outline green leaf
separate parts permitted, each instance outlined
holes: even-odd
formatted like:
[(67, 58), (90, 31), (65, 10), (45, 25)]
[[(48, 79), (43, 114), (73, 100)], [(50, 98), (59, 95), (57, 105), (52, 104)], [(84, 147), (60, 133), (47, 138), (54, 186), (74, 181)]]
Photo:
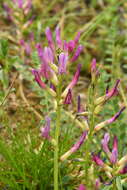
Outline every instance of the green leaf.
[(8, 52), (8, 41), (4, 39), (0, 39), (0, 56), (1, 58), (5, 58)]
[(106, 186), (102, 189), (100, 190), (110, 190), (111, 188), (111, 186)]
[(121, 179), (119, 175), (116, 179), (116, 185), (118, 189), (119, 190), (123, 190), (122, 184), (121, 183)]

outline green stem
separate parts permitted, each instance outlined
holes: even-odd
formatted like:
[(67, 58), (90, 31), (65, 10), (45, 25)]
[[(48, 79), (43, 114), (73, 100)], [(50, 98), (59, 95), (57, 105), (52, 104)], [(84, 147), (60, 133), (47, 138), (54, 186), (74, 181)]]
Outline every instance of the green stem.
[(55, 137), (56, 145), (54, 151), (54, 190), (58, 190), (58, 185), (59, 187), (58, 181), (59, 165), (59, 160), (58, 162), (59, 154), (59, 141), (60, 129), (61, 113), (61, 107), (60, 103), (61, 95), (61, 91), (60, 84), (57, 90), (57, 105), (56, 114), (57, 114), (56, 118), (56, 122)]
[(94, 102), (95, 90), (94, 83), (92, 82), (89, 93), (89, 109), (90, 113), (92, 113), (90, 116), (90, 128), (86, 144), (86, 156), (85, 154), (86, 162), (85, 172), (86, 182), (88, 183), (88, 185), (89, 188), (90, 182), (89, 184), (88, 181), (89, 182), (88, 177), (88, 171), (90, 163), (90, 159), (91, 161), (90, 156), (91, 156), (90, 153), (92, 140), (94, 127), (94, 119), (95, 121), (94, 114), (95, 107)]

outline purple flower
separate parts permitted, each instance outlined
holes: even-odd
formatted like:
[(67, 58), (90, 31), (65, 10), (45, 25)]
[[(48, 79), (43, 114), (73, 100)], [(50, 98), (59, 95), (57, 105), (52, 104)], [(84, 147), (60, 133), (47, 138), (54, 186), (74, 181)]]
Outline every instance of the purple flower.
[(42, 49), (40, 44), (39, 43), (36, 45), (37, 51), (38, 49), (38, 54), (42, 63), (41, 66), (40, 72), (43, 77), (47, 79), (48, 79), (52, 76), (51, 72), (52, 74), (52, 71), (49, 65), (50, 62), (53, 63), (53, 59), (54, 59), (52, 51), (49, 47), (45, 47), (44, 50)]
[(71, 59), (71, 62), (73, 62), (77, 60), (79, 56), (83, 49), (83, 46), (81, 45), (79, 45), (75, 53)]
[(32, 69), (32, 73), (34, 76), (36, 81), (40, 87), (45, 89), (46, 87), (45, 83), (42, 82), (40, 75), (38, 70), (34, 69)]
[(99, 76), (99, 71), (97, 67), (96, 61), (95, 57), (92, 61), (91, 66), (91, 72), (93, 80), (97, 79), (95, 77)]
[(114, 115), (111, 119), (107, 120), (107, 123), (110, 124), (114, 122), (120, 115), (125, 109), (127, 107), (122, 107), (124, 108), (120, 108), (122, 109)]
[(81, 183), (77, 190), (86, 190), (86, 187), (82, 184)]
[(37, 43), (36, 46), (38, 53), (38, 55), (42, 61), (43, 57), (43, 50), (40, 43)]
[(72, 93), (70, 89), (69, 89), (64, 101), (64, 104), (71, 104), (72, 100)]
[(116, 113), (113, 117), (103, 122), (101, 122), (101, 123), (96, 125), (94, 129), (96, 131), (97, 131), (104, 127), (108, 124), (110, 124), (116, 121), (116, 120), (124, 110), (125, 108), (124, 106), (120, 111)]
[(92, 160), (99, 166), (103, 167), (104, 166), (104, 162), (102, 161), (98, 155), (93, 154), (92, 156)]
[(119, 172), (121, 174), (126, 174), (127, 172), (127, 165), (123, 167)]
[(41, 136), (46, 139), (50, 139), (50, 134), (49, 136), (50, 130), (50, 121), (51, 121), (50, 117), (47, 116), (45, 119), (46, 121), (46, 123), (44, 127), (41, 127), (40, 131), (41, 129)]
[(108, 99), (117, 94), (118, 92), (117, 88), (120, 82), (120, 80), (117, 80), (115, 85), (109, 92), (107, 88), (106, 92), (106, 96)]
[(73, 153), (77, 151), (81, 146), (86, 138), (87, 134), (87, 131), (84, 131), (79, 140), (75, 143), (71, 149), (72, 154)]
[(68, 55), (64, 53), (61, 53), (59, 56), (59, 65), (58, 72), (59, 74), (63, 74), (66, 73), (66, 68), (68, 59)]
[(44, 50), (44, 58), (47, 63), (53, 63), (54, 62), (54, 58), (53, 53), (50, 47), (45, 47)]
[(64, 40), (63, 50), (66, 52), (68, 52), (68, 43)]
[(82, 64), (78, 64), (76, 72), (72, 80), (65, 90), (62, 95), (62, 97), (65, 97), (67, 94), (69, 89), (72, 90), (72, 89), (77, 83), (80, 75), (81, 65)]
[(116, 136), (115, 135), (113, 142), (113, 147), (110, 159), (111, 163), (114, 164), (117, 162), (118, 152), (118, 140)]
[(54, 52), (54, 48), (55, 48), (52, 36), (52, 33), (49, 27), (47, 27), (45, 31), (46, 36), (48, 41), (49, 46)]
[(78, 43), (81, 35), (81, 31), (79, 31), (76, 36), (74, 40), (76, 46)]
[(17, 0), (18, 6), (18, 7), (22, 9), (23, 7), (23, 0)]
[(50, 79), (52, 76), (52, 72), (50, 67), (48, 63), (44, 62), (41, 64), (40, 74), (43, 75), (41, 76), (47, 79)]
[(84, 131), (80, 138), (72, 147), (72, 148), (63, 155), (61, 156), (60, 160), (62, 161), (66, 160), (69, 156), (78, 150), (86, 139), (87, 135), (87, 131)]
[(57, 25), (56, 29), (55, 33), (56, 31), (56, 43), (58, 47), (58, 48), (63, 49), (63, 46), (62, 41), (60, 35), (60, 29)]
[(104, 139), (102, 141), (102, 147), (105, 153), (106, 153), (110, 156), (111, 153), (109, 149), (108, 145), (110, 138), (109, 132), (108, 134), (107, 132), (104, 136)]
[(95, 73), (97, 70), (96, 61), (95, 57), (92, 61), (91, 66), (91, 73)]
[(72, 52), (74, 50), (75, 46), (75, 41), (73, 40), (71, 40), (67, 43), (68, 47), (68, 51)]
[(81, 64), (79, 64), (77, 68), (77, 70), (71, 82), (68, 86), (68, 88), (72, 89), (77, 83), (80, 75), (81, 68)]
[(79, 31), (76, 36), (74, 40), (70, 40), (67, 44), (68, 44), (68, 51), (71, 52), (75, 49), (78, 43), (81, 33), (80, 31)]

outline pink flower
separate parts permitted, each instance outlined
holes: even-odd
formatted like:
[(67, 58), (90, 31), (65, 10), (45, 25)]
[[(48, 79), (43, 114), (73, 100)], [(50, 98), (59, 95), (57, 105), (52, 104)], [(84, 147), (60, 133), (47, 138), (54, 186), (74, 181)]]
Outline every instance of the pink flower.
[(86, 190), (86, 187), (82, 184), (81, 183), (77, 190)]

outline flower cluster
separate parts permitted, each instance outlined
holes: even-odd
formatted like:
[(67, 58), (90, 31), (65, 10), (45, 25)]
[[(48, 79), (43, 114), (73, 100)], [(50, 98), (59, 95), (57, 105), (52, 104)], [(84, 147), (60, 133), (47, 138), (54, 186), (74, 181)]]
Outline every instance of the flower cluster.
[(105, 162), (101, 159), (99, 155), (93, 154), (92, 157), (93, 161), (99, 166), (101, 167), (101, 169), (105, 171), (107, 176), (111, 179), (115, 176), (122, 174), (123, 174), (127, 173), (127, 165), (126, 167), (127, 161), (127, 155), (124, 156), (120, 159), (118, 159), (118, 140), (116, 136), (114, 136), (113, 142), (113, 146), (111, 151), (108, 144), (109, 144), (110, 137), (109, 133), (107, 133), (103, 136), (105, 137), (102, 140), (102, 148), (106, 155), (107, 155), (108, 160), (109, 161)]
[[(68, 42), (64, 41), (61, 40), (60, 33), (60, 29), (58, 26), (56, 29), (56, 43), (54, 43), (51, 31), (49, 27), (47, 27), (45, 32), (48, 43), (48, 47), (46, 47), (42, 48), (40, 43), (39, 42), (36, 46), (41, 63), (41, 65), (39, 69), (32, 69), (32, 72), (34, 76), (36, 81), (39, 85), (41, 88), (45, 89), (54, 97), (56, 97), (56, 89), (58, 85), (64, 86), (63, 85), (62, 81), (60, 84), (60, 82), (64, 76), (65, 75), (67, 74), (67, 68), (69, 64), (69, 62), (73, 62), (77, 60), (78, 57), (83, 49), (83, 46), (78, 44), (79, 39), (81, 32), (80, 32), (76, 35), (75, 39)], [(72, 99), (72, 90), (75, 85), (76, 85), (79, 78), (81, 67), (80, 63), (79, 65), (78, 63), (77, 69), (72, 80), (68, 85), (63, 91), (61, 95), (61, 101), (65, 104), (70, 104)], [(41, 78), (47, 79), (49, 83), (49, 86), (45, 84)], [(62, 52), (58, 56), (57, 53), (58, 49)]]

